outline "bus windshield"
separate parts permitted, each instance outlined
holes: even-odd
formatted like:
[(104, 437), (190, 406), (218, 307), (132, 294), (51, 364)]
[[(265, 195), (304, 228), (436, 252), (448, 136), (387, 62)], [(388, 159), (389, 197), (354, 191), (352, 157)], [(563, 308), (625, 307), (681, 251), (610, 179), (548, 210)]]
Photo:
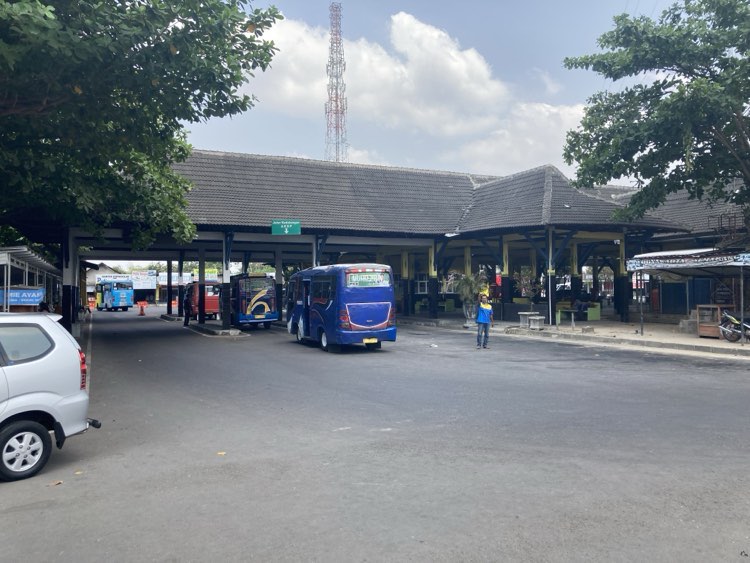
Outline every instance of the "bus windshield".
[(347, 270), (346, 275), (346, 287), (389, 287), (391, 284), (391, 279), (390, 272), (384, 270), (376, 271), (371, 270), (365, 271), (351, 270)]
[(275, 279), (268, 277), (248, 277), (247, 280), (247, 290), (255, 292), (260, 290), (267, 289), (274, 289)]

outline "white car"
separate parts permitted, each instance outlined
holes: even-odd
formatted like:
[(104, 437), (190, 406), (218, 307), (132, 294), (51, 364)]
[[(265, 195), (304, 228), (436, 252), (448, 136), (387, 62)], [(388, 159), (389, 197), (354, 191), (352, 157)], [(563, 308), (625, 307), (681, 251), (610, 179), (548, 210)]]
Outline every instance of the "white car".
[(68, 437), (86, 431), (90, 425), (99, 428), (101, 423), (87, 417), (89, 401), (87, 368), (85, 355), (78, 343), (60, 323), (61, 315), (40, 313), (0, 313), (0, 480), (11, 481), (32, 477), (43, 468), (51, 453), (53, 432), (57, 447), (61, 448)]

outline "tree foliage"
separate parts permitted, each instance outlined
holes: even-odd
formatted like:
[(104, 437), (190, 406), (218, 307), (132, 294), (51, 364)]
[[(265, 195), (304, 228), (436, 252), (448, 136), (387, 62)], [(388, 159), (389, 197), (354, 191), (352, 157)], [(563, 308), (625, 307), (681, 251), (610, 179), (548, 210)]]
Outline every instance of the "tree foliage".
[(522, 266), (520, 271), (515, 271), (512, 276), (515, 284), (515, 289), (523, 296), (528, 298), (529, 302), (529, 311), (533, 310), (534, 301), (541, 291), (542, 287), (538, 279), (534, 276), (534, 272), (530, 266)]
[(750, 209), (750, 6), (747, 0), (683, 0), (663, 12), (657, 21), (644, 17), (616, 16), (614, 29), (602, 35), (598, 41), (602, 53), (565, 59), (566, 67), (592, 70), (614, 81), (624, 81), (629, 85), (616, 92), (599, 92), (590, 98), (580, 128), (568, 133), (564, 156), (567, 164), (578, 163), (576, 186), (587, 187), (603, 184), (621, 177), (632, 177), (641, 188), (631, 201), (625, 216), (637, 217), (663, 203), (667, 194), (686, 188), (692, 197), (716, 201), (734, 201), (746, 210)]
[(455, 290), (462, 301), (463, 311), (467, 322), (475, 318), (477, 303), (479, 298), (479, 294), (487, 288), (487, 275), (483, 269), (477, 272), (469, 275), (457, 273), (451, 274), (457, 278), (454, 284)]
[(275, 8), (252, 10), (246, 0), (182, 0), (173, 3), (160, 0), (21, 0), (0, 2), (0, 186), (0, 222), (13, 225), (42, 222), (63, 226), (80, 226), (94, 231), (112, 225), (131, 224), (134, 244), (144, 245), (157, 233), (167, 233), (182, 241), (190, 240), (195, 231), (185, 212), (187, 182), (172, 171), (171, 164), (185, 159), (189, 152), (184, 129), (185, 124), (247, 111), (255, 101), (239, 89), (257, 69), (266, 70), (277, 48), (262, 35), (281, 16)]

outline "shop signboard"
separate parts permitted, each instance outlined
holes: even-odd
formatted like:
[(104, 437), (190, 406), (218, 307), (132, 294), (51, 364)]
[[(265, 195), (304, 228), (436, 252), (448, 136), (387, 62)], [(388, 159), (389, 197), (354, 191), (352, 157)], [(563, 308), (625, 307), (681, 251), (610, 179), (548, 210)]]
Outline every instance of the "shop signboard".
[[(8, 304), (12, 306), (17, 305), (34, 306), (45, 300), (45, 288), (10, 288), (8, 292), (9, 303)], [(0, 289), (0, 303), (4, 303), (5, 299), (5, 291)]]

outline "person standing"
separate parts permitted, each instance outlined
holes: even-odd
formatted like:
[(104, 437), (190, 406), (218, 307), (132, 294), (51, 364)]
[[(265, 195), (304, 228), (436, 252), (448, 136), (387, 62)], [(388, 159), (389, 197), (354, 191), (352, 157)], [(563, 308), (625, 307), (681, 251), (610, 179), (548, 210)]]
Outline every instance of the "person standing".
[(189, 325), (190, 318), (192, 315), (192, 296), (186, 288), (185, 290), (183, 301), (183, 311), (184, 327)]
[(482, 294), (478, 306), (476, 318), (477, 328), (477, 350), (481, 347), (486, 349), (488, 347), (489, 331), (490, 326), (494, 326), (494, 322), (492, 306), (488, 301), (487, 295)]

